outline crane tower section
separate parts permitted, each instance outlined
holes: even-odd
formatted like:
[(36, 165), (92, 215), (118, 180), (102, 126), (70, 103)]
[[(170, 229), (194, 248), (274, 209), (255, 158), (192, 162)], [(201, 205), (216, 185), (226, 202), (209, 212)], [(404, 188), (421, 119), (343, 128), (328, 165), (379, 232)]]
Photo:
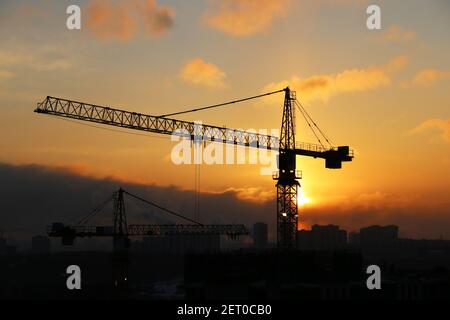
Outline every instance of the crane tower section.
[(300, 176), (296, 169), (295, 136), (295, 111), (293, 103), (295, 99), (295, 92), (286, 87), (280, 136), (278, 162), (278, 173), (273, 177), (277, 181), (276, 185), (277, 191), (277, 243), (279, 248), (291, 248), (295, 247), (298, 221), (298, 208), (297, 199), (299, 184), (298, 180)]

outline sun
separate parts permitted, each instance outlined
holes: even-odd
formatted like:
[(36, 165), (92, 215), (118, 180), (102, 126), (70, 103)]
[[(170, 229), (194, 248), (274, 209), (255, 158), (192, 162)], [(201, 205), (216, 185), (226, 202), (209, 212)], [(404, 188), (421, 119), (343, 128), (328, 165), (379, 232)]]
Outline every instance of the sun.
[(303, 191), (303, 190), (300, 189), (298, 192), (297, 197), (297, 202), (298, 206), (302, 206), (306, 205), (306, 204), (311, 202), (310, 198), (306, 197)]

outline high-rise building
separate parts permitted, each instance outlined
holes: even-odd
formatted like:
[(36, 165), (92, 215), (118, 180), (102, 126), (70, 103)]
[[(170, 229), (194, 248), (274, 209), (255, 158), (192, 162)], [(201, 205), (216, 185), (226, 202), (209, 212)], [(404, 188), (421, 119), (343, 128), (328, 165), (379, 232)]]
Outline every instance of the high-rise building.
[(254, 224), (253, 229), (253, 234), (254, 248), (261, 250), (266, 249), (268, 245), (268, 225), (264, 223), (260, 222)]
[(347, 244), (347, 232), (341, 229), (336, 225), (327, 225), (323, 226), (319, 225), (313, 225), (311, 230), (300, 230), (297, 234), (297, 243), (298, 249), (303, 250), (332, 250), (343, 249)]
[(398, 234), (399, 228), (395, 225), (390, 225), (384, 226), (375, 225), (367, 227), (360, 229), (360, 237), (361, 245), (368, 244), (370, 245), (380, 243), (394, 242), (398, 240)]

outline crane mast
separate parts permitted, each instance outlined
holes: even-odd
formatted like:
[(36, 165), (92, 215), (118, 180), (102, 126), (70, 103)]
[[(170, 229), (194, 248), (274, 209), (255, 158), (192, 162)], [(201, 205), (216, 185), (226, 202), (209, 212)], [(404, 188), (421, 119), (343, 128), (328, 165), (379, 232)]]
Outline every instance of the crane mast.
[(286, 87), (282, 119), (278, 160), (278, 175), (273, 177), (276, 181), (277, 195), (277, 237), (278, 247), (285, 248), (291, 248), (296, 246), (296, 237), (298, 225), (298, 205), (297, 203), (298, 189), (300, 185), (297, 179), (301, 178), (296, 169), (295, 138), (295, 118), (294, 114), (295, 110), (292, 103), (295, 98), (295, 93)]

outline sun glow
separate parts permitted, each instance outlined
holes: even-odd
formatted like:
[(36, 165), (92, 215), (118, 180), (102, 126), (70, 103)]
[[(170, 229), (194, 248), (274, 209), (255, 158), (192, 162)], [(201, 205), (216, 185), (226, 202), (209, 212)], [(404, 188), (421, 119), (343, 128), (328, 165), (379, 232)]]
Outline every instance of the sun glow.
[(311, 199), (305, 196), (304, 191), (300, 189), (298, 192), (297, 196), (297, 200), (298, 206), (302, 206), (306, 205), (306, 204), (311, 202)]

